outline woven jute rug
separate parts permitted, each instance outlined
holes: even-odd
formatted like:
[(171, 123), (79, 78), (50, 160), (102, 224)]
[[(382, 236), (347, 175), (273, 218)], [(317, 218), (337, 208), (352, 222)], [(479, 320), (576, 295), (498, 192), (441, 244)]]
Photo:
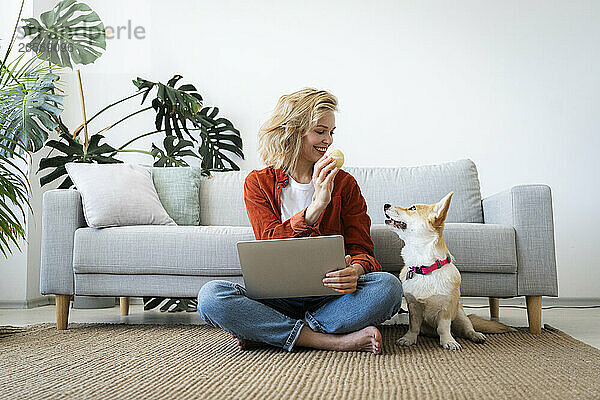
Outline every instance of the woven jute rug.
[(383, 336), (383, 354), (377, 355), (368, 353), (324, 351), (298, 348), (291, 353), (272, 347), (241, 351), (227, 333), (211, 326), (82, 324), (71, 324), (67, 331), (56, 331), (54, 324), (40, 324), (0, 337), (0, 399), (86, 398), (113, 399), (189, 399), (319, 398), (336, 399), (384, 399), (389, 398), (428, 399), (541, 398), (545, 399), (600, 398), (600, 351), (546, 325), (540, 335), (531, 335), (524, 327), (509, 333), (488, 336), (487, 344), (477, 344), (461, 339), (462, 351), (443, 350), (436, 339), (420, 337), (417, 345), (407, 348), (398, 347), (394, 342), (408, 329), (405, 325), (384, 325), (379, 327)]

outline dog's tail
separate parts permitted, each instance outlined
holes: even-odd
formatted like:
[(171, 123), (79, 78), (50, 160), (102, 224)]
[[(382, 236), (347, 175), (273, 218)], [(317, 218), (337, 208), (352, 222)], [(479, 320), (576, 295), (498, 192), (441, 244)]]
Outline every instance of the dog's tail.
[(503, 333), (515, 331), (515, 329), (499, 322), (495, 321), (487, 320), (478, 316), (474, 314), (470, 314), (468, 317), (472, 324), (475, 331), (483, 333), (492, 333), (490, 334), (499, 333)]

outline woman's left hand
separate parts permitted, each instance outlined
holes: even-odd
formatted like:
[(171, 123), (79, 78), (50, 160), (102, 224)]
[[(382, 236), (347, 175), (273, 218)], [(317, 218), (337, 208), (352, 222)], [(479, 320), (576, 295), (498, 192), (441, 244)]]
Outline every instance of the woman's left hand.
[(324, 285), (333, 289), (334, 291), (345, 294), (354, 292), (356, 290), (358, 277), (359, 276), (358, 269), (362, 270), (362, 266), (359, 264), (354, 264), (350, 265), (350, 260), (351, 258), (348, 254), (345, 258), (346, 268), (339, 270), (327, 273), (325, 278), (323, 280)]

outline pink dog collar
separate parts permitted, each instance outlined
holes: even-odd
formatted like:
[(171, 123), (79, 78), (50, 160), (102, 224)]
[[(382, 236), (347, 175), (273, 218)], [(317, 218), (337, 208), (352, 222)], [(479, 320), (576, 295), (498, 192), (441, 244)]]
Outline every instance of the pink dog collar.
[(415, 273), (424, 275), (437, 269), (441, 268), (442, 266), (451, 262), (451, 259), (449, 255), (447, 258), (442, 261), (438, 260), (433, 264), (429, 266), (411, 267), (409, 269), (406, 276), (406, 279), (412, 279)]

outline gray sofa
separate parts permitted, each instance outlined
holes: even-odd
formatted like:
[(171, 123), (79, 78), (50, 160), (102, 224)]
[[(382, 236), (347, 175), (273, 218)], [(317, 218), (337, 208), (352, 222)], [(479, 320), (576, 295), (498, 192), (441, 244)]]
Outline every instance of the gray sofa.
[[(212, 178), (200, 178), (200, 226), (173, 226), (151, 225), (94, 228), (86, 227), (79, 191), (72, 189), (55, 189), (44, 192), (43, 205), (41, 270), (41, 294), (56, 294), (57, 314), (57, 329), (67, 329), (69, 303), (73, 295), (108, 296), (121, 296), (121, 313), (128, 314), (128, 296), (195, 297), (203, 284), (214, 279), (224, 279), (243, 284), (236, 248), (236, 241), (255, 239), (246, 213), (243, 197), (243, 183), (249, 171), (214, 173)], [(367, 202), (376, 257), (385, 271), (397, 274), (404, 265), (400, 253), (403, 242), (384, 225), (383, 204), (403, 205), (437, 202), (450, 191), (454, 192), (445, 228), (445, 238), (462, 276), (461, 292), (463, 296), (489, 297), (491, 317), (498, 318), (498, 298), (526, 296), (530, 329), (534, 333), (541, 331), (541, 296), (558, 296), (551, 193), (547, 185), (519, 185), (482, 200), (476, 166), (471, 160), (460, 160), (455, 162), (429, 166), (393, 168), (348, 167), (344, 169), (355, 177)]]

